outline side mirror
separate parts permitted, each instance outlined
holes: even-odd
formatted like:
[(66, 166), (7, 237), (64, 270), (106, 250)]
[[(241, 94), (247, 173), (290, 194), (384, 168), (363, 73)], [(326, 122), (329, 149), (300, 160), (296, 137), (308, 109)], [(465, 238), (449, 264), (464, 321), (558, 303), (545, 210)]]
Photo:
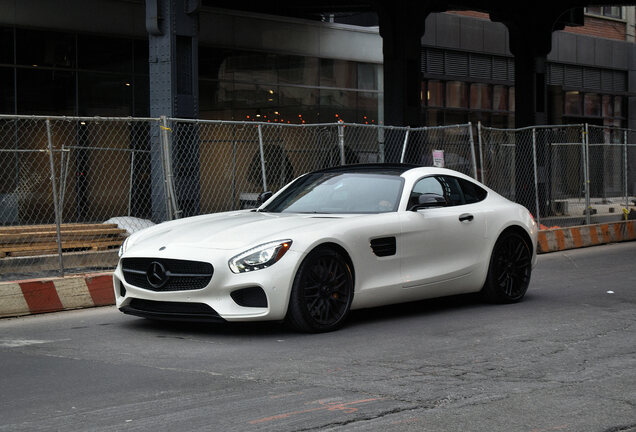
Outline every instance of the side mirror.
[(257, 206), (259, 206), (261, 205), (269, 199), (274, 194), (270, 191), (266, 191), (259, 194), (257, 201)]
[(444, 197), (433, 193), (423, 193), (418, 198), (418, 204), (412, 206), (409, 210), (413, 211), (417, 211), (421, 209), (439, 207), (445, 207), (448, 203)]

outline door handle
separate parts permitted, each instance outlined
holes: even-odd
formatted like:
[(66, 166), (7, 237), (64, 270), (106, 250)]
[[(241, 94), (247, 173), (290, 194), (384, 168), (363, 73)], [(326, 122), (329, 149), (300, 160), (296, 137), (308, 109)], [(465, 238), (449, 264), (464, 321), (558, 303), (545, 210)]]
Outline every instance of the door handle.
[(468, 213), (464, 213), (459, 216), (459, 220), (460, 222), (471, 221), (475, 218), (474, 217), (473, 215)]

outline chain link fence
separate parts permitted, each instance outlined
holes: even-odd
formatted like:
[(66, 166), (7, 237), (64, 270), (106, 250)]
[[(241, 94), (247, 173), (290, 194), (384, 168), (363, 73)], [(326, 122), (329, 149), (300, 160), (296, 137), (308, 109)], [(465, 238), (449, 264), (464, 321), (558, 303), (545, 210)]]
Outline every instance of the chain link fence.
[[(534, 200), (529, 207), (539, 222), (545, 226), (569, 226), (621, 220), (633, 201), (636, 190), (636, 173), (628, 169), (636, 162), (636, 148), (634, 131), (624, 129), (583, 125), (547, 126), (505, 130), (478, 126), (482, 182), (513, 201), (522, 202), (523, 197), (515, 196), (526, 188), (517, 186), (516, 166), (531, 170), (531, 175), (522, 178), (534, 178), (534, 183), (527, 186), (532, 188)], [(516, 152), (525, 147), (526, 151), (519, 161)]]
[[(254, 207), (261, 191), (276, 191), (297, 176), (318, 169), (344, 164), (377, 163), (394, 160), (423, 165), (443, 165), (478, 179), (511, 200), (522, 201), (524, 191), (537, 191), (535, 202), (530, 206), (539, 221), (549, 226), (589, 223), (604, 217), (617, 217), (633, 198), (636, 174), (628, 169), (636, 164), (636, 131), (573, 125), (504, 130), (470, 125), (413, 128), (339, 123), (303, 125), (154, 118), (44, 117), (0, 115), (0, 167), (4, 174), (0, 189), (0, 275), (52, 269), (60, 272), (77, 267), (112, 268), (116, 263), (116, 250), (128, 234), (158, 222), (194, 215)], [(518, 179), (535, 179), (519, 188)]]

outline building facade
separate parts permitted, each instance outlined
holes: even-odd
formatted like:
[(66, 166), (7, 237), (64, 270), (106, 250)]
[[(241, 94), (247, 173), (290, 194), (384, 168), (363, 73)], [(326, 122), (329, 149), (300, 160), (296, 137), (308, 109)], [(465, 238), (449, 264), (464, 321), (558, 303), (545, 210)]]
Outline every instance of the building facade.
[[(204, 8), (200, 11), (199, 60), (199, 102), (201, 119), (254, 120), (289, 123), (310, 123), (339, 121), (382, 124), (382, 41), (376, 26), (359, 26)], [(0, 113), (11, 114), (149, 116), (148, 44), (144, 24), (144, 5), (142, 1), (74, 0), (62, 12), (51, 2), (40, 0), (17, 2), (0, 0)], [(514, 63), (508, 48), (508, 35), (504, 24), (490, 22), (487, 14), (472, 12), (453, 12), (428, 15), (422, 40), (422, 123), (428, 125), (452, 124), (470, 121), (500, 127), (513, 127), (515, 106)], [(630, 117), (629, 98), (635, 88), (634, 7), (588, 7), (584, 27), (571, 27), (553, 34), (553, 47), (547, 68), (549, 124), (589, 122), (593, 124), (628, 127), (636, 124)]]

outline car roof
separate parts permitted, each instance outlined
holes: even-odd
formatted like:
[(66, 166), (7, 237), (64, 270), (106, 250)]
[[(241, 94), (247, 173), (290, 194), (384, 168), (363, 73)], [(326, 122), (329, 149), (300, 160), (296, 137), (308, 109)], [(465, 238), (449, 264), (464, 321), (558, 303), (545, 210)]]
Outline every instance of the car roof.
[(401, 176), (408, 178), (419, 177), (427, 175), (450, 175), (475, 181), (474, 179), (460, 172), (445, 168), (399, 163), (374, 163), (370, 164), (356, 164), (337, 166), (314, 171), (312, 174), (328, 173), (360, 173), (379, 174)]
[(339, 166), (327, 168), (320, 170), (314, 171), (314, 173), (359, 173), (382, 174), (386, 174), (399, 176), (408, 171), (415, 168), (421, 168), (417, 165), (396, 163), (376, 163), (372, 164), (356, 164)]

